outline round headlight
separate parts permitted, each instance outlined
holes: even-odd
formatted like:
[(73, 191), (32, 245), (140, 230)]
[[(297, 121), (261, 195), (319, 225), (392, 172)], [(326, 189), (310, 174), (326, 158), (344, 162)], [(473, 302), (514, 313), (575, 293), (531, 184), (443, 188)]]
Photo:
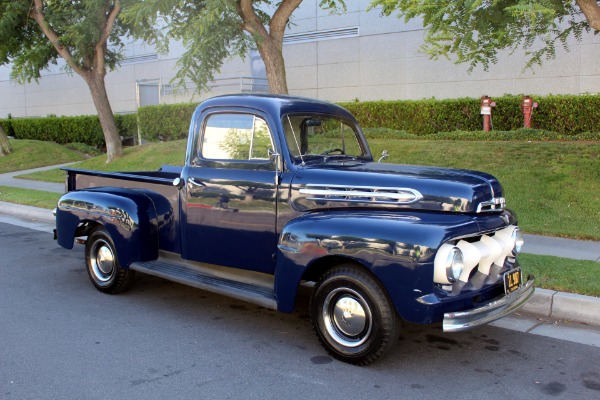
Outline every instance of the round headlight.
[(462, 272), (464, 267), (464, 263), (462, 251), (458, 248), (454, 247), (448, 254), (446, 265), (446, 274), (449, 282), (453, 283), (453, 282), (457, 281)]
[(515, 228), (512, 233), (511, 238), (512, 239), (514, 243), (514, 247), (513, 252), (516, 254), (520, 253), (523, 245), (524, 244), (524, 240), (523, 235), (518, 227), (515, 227)]

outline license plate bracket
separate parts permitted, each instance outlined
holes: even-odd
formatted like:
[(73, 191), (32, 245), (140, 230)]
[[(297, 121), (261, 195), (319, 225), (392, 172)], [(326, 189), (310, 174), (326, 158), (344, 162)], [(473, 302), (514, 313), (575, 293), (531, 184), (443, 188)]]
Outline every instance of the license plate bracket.
[(505, 293), (508, 295), (522, 287), (522, 273), (521, 268), (516, 268), (506, 272), (503, 276), (504, 280), (504, 285)]

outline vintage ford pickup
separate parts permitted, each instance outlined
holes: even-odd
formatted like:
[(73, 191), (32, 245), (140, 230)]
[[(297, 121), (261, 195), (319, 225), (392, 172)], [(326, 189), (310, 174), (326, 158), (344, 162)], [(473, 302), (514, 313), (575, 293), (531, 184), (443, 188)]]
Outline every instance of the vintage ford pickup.
[(208, 99), (198, 106), (191, 120), (184, 166), (165, 166), (158, 171), (113, 173), (67, 169), (67, 193), (60, 199), (55, 214), (57, 243), (70, 250), (76, 241), (84, 243), (87, 270), (92, 283), (102, 292), (117, 293), (128, 288), (136, 271), (157, 276), (285, 312), (293, 312), (300, 285), (311, 290), (310, 313), (316, 334), (325, 348), (338, 359), (361, 366), (373, 362), (398, 340), (400, 320), (423, 324), (443, 322), (443, 331), (458, 331), (493, 321), (519, 308), (534, 292), (533, 278), (524, 279), (516, 257), (523, 242), (515, 214), (505, 208), (502, 187), (493, 176), (480, 172), (375, 162), (356, 119), (346, 109), (327, 102), (297, 97), (258, 95), (231, 95)]

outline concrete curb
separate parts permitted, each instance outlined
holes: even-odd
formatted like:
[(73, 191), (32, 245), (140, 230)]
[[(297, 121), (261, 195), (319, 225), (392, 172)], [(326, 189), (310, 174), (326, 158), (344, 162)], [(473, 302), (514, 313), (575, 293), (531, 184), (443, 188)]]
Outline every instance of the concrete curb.
[(536, 288), (534, 294), (530, 299), (521, 309), (523, 311), (547, 317), (569, 320), (586, 324), (600, 326), (600, 298), (576, 294), (560, 292), (546, 289)]

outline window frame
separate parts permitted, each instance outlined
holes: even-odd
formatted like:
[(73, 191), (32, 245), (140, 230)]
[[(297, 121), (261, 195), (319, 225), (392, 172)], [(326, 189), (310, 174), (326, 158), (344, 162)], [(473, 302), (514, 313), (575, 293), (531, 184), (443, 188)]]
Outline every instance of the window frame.
[(272, 159), (268, 158), (250, 158), (252, 152), (249, 152), (249, 159), (225, 158), (209, 158), (204, 155), (204, 140), (206, 133), (208, 123), (211, 118), (218, 115), (244, 115), (252, 117), (252, 126), (251, 151), (254, 139), (256, 119), (259, 119), (263, 121), (268, 131), (270, 142), (270, 148), (277, 153), (276, 140), (272, 127), (267, 118), (263, 115), (259, 113), (235, 110), (217, 110), (201, 116), (200, 132), (198, 134), (194, 144), (193, 155), (191, 162), (191, 166), (226, 166), (235, 167), (231, 164), (236, 164), (243, 168), (244, 165), (248, 165), (269, 167), (265, 169), (274, 169), (274, 163)]

